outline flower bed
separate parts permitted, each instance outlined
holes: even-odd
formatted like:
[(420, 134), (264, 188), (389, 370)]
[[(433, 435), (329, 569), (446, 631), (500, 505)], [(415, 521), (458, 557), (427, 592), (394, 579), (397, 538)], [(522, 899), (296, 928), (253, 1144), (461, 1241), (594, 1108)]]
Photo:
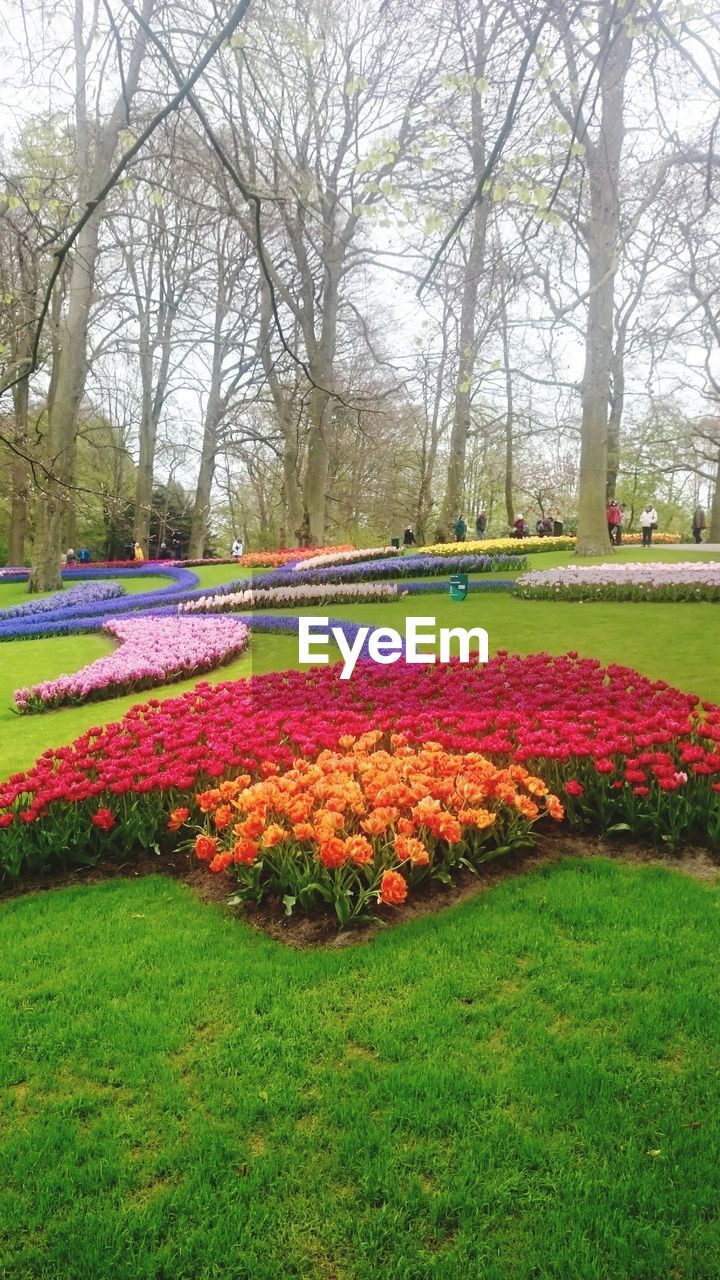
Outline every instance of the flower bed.
[(331, 565), (343, 565), (358, 561), (368, 561), (396, 556), (397, 550), (392, 546), (364, 549), (356, 549), (339, 552), (328, 551), (317, 554), (312, 554), (301, 561), (295, 566), (297, 570), (324, 567)]
[(341, 544), (334, 547), (315, 547), (293, 548), (276, 551), (263, 551), (245, 554), (238, 563), (243, 567), (278, 567), (313, 558), (319, 555), (335, 555), (355, 550), (351, 544)]
[(56, 614), (60, 610), (77, 606), (85, 606), (102, 602), (106, 605), (109, 600), (121, 597), (124, 593), (123, 588), (117, 583), (82, 583), (72, 588), (43, 597), (30, 599), (23, 603), (7, 609), (0, 609), (0, 621), (33, 617), (40, 615)]
[[(340, 738), (340, 751), (323, 751), (313, 759), (296, 758), (289, 770), (253, 782), (247, 773), (195, 796), (196, 806), (205, 817), (205, 826), (194, 842), (195, 854), (214, 872), (229, 871), (238, 883), (237, 900), (259, 902), (269, 890), (282, 896), (287, 914), (331, 903), (342, 926), (366, 916), (372, 903), (400, 906), (411, 889), (427, 876), (450, 884), (452, 873), (531, 844), (533, 824), (545, 814), (560, 821), (565, 811), (544, 783), (520, 765), (499, 768), (478, 753), (452, 753), (431, 742), (413, 749), (402, 735), (391, 734), (385, 744), (380, 731)], [(184, 825), (190, 812), (184, 807), (171, 814), (168, 825), (175, 831)]]
[[(123, 614), (145, 614), (166, 604), (174, 606), (180, 601), (194, 595), (198, 580), (197, 575), (182, 567), (167, 565), (154, 571), (143, 567), (118, 571), (117, 576), (124, 578), (140, 578), (156, 574), (171, 579), (170, 585), (108, 601), (98, 600), (77, 604), (68, 603), (69, 592), (56, 593), (57, 604), (53, 610), (35, 616), (12, 618), (0, 622), (0, 641), (77, 632), (96, 629), (111, 617)], [(95, 573), (83, 574), (82, 577), (103, 577), (108, 575), (108, 570), (100, 570)]]
[(610, 600), (668, 602), (716, 601), (720, 599), (720, 562), (691, 561), (677, 564), (657, 562), (579, 566), (574, 565), (555, 569), (535, 571), (516, 578), (516, 594), (527, 599), (559, 599), (565, 601), (606, 601)]
[(574, 550), (576, 540), (574, 536), (546, 537), (531, 536), (520, 539), (509, 537), (477, 540), (471, 539), (464, 542), (440, 543), (432, 544), (423, 548), (424, 555), (451, 556), (470, 553), (490, 555), (503, 554), (532, 554), (546, 552)]
[(14, 699), (19, 712), (40, 712), (61, 706), (114, 697), (168, 683), (210, 670), (238, 655), (246, 644), (249, 632), (246, 626), (231, 620), (207, 619), (200, 621), (162, 617), (106, 621), (102, 629), (122, 642), (115, 652), (90, 664), (77, 673), (66, 675), (15, 692)]
[(253, 586), (276, 585), (291, 585), (299, 581), (312, 582), (334, 582), (338, 583), (386, 579), (392, 577), (432, 576), (458, 572), (469, 574), (477, 573), (513, 572), (527, 568), (527, 558), (522, 555), (483, 555), (473, 554), (442, 556), (412, 553), (404, 555), (395, 555), (377, 560), (315, 568), (307, 563), (296, 566), (291, 572), (282, 572), (254, 581)]
[(398, 589), (396, 583), (359, 583), (353, 584), (305, 584), (263, 589), (249, 588), (245, 590), (207, 595), (178, 604), (178, 613), (210, 613), (232, 611), (239, 609), (254, 609), (292, 607), (328, 603), (378, 602), (398, 599)]
[[(62, 568), (62, 576), (73, 575), (84, 575), (93, 570), (144, 569), (151, 572), (160, 568), (175, 567), (181, 568), (238, 564), (250, 567), (271, 567), (314, 557), (321, 554), (331, 556), (353, 551), (353, 544), (342, 544), (336, 547), (320, 548), (297, 547), (274, 551), (261, 551), (244, 555), (240, 560), (232, 557), (219, 557), (195, 559), (161, 559), (98, 561), (92, 561), (85, 564), (78, 562)], [(28, 580), (31, 570), (28, 566), (0, 566), (0, 579)]]
[[(720, 833), (720, 708), (618, 665), (603, 668), (597, 661), (575, 655), (516, 657), (501, 653), (484, 666), (451, 663), (420, 668), (400, 663), (391, 669), (359, 663), (352, 681), (340, 681), (338, 667), (319, 667), (209, 686), (201, 683), (180, 697), (133, 707), (119, 723), (90, 729), (71, 746), (45, 752), (31, 769), (0, 785), (0, 867), (12, 874), (66, 860), (168, 842), (173, 836), (166, 829), (169, 813), (179, 805), (191, 806), (191, 793), (198, 787), (246, 772), (256, 781), (264, 770), (289, 769), (295, 757), (337, 748), (341, 737), (374, 731), (403, 733), (411, 746), (434, 740), (449, 752), (481, 752), (499, 765), (522, 764), (543, 780), (553, 793), (568, 796), (568, 817), (574, 825), (602, 831), (620, 830), (673, 847), (683, 840), (718, 845)], [(92, 819), (99, 809), (110, 811), (113, 831), (102, 833)]]
[[(688, 540), (677, 534), (665, 533), (654, 531), (652, 539), (653, 545), (657, 544), (662, 545), (671, 545), (681, 543)], [(622, 536), (622, 545), (640, 545), (642, 542), (642, 534), (639, 532), (627, 533), (623, 531)]]

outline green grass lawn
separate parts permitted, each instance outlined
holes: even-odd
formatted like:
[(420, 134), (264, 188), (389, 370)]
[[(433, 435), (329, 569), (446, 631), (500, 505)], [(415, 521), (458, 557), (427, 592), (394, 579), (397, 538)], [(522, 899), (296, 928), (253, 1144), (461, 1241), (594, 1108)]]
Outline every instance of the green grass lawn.
[[(715, 1280), (720, 1273), (720, 1090), (718, 1086), (720, 885), (700, 883), (671, 870), (568, 859), (506, 882), (465, 904), (382, 933), (367, 946), (297, 952), (282, 947), (163, 877), (112, 881), (2, 902), (0, 913), (0, 1280), (472, 1280)], [(406, 613), (435, 616), (439, 625), (484, 625), (494, 649), (559, 652), (574, 648), (720, 700), (718, 612), (712, 605), (575, 605), (476, 595), (459, 605), (436, 593), (383, 605), (327, 606), (314, 612), (403, 629)], [(0, 775), (31, 764), (39, 752), (123, 713), (139, 695), (23, 719), (8, 710), (13, 688), (76, 669), (110, 649), (110, 641), (94, 634), (0, 644)], [(207, 677), (211, 682), (297, 664), (296, 639), (259, 635), (248, 655)], [(199, 571), (207, 587), (237, 576), (235, 565)], [(153, 693), (169, 698), (196, 683), (191, 680)], [(569, 560), (560, 555), (533, 557), (533, 568)], [(0, 586), (2, 605), (15, 588)]]
[(570, 860), (506, 882), (466, 904), (388, 932), (364, 947), (299, 953), (284, 949), (160, 877), (67, 890), (6, 903), (0, 913), (2, 955), (0, 1273), (7, 1280), (290, 1280), (430, 1280), (571, 1280), (714, 1280), (720, 1272), (720, 1092), (718, 1088), (720, 892), (671, 871)]

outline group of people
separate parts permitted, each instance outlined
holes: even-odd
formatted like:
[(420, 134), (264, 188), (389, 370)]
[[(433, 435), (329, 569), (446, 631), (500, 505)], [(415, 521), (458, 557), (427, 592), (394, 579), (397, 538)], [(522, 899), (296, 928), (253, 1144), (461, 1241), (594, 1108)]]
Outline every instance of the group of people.
[[(610, 499), (607, 509), (607, 522), (608, 532), (611, 544), (615, 546), (620, 546), (622, 541), (622, 532), (625, 515), (625, 504), (619, 503), (614, 499)], [(639, 520), (642, 536), (642, 546), (648, 546), (652, 545), (652, 533), (658, 529), (658, 517), (657, 512), (652, 503), (647, 503), (640, 514)]]
[[(535, 535), (541, 537), (562, 536), (564, 528), (564, 521), (556, 516), (548, 515), (540, 515), (535, 524)], [(530, 527), (522, 513), (518, 513), (511, 527), (510, 537), (521, 538), (530, 536), (531, 532)]]
[[(535, 529), (537, 536), (562, 536), (564, 526), (562, 519), (549, 515), (538, 518)], [(464, 514), (460, 513), (452, 525), (452, 536), (450, 540), (457, 542), (466, 542), (468, 535), (468, 524)], [(531, 530), (522, 513), (519, 512), (510, 528), (510, 537), (521, 538), (530, 536)], [(474, 534), (476, 541), (485, 538), (488, 527), (488, 517), (486, 511), (482, 510), (475, 515)], [(402, 542), (405, 549), (417, 544), (412, 528), (409, 524), (404, 531)], [(447, 533), (441, 528), (437, 528), (434, 540), (439, 543), (447, 541)]]
[(76, 556), (74, 548), (70, 547), (64, 554), (62, 558), (62, 564), (65, 566), (71, 566), (77, 563), (84, 564), (90, 563), (91, 557), (90, 550), (86, 547), (82, 547)]

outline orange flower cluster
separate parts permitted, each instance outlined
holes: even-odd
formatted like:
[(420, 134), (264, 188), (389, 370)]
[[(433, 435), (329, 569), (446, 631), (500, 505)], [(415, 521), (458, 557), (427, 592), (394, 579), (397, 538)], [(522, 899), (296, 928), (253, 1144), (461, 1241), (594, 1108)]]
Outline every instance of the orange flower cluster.
[(431, 867), (438, 853), (459, 845), (458, 853), (488, 837), (491, 827), (526, 826), (545, 814), (559, 821), (564, 815), (563, 807), (542, 781), (517, 764), (499, 768), (479, 753), (452, 753), (432, 741), (412, 748), (402, 735), (391, 735), (389, 750), (378, 745), (383, 735), (377, 730), (355, 738), (347, 735), (339, 740), (340, 750), (324, 750), (315, 759), (297, 758), (283, 775), (269, 765), (262, 780), (254, 783), (247, 773), (196, 796), (200, 810), (208, 817), (213, 834), (201, 834), (195, 842), (195, 853), (216, 873), (234, 865), (248, 868), (269, 856), (314, 858), (330, 873), (345, 868), (364, 872), (364, 879), (375, 884), (380, 902), (401, 904), (407, 892), (406, 879), (396, 870)]

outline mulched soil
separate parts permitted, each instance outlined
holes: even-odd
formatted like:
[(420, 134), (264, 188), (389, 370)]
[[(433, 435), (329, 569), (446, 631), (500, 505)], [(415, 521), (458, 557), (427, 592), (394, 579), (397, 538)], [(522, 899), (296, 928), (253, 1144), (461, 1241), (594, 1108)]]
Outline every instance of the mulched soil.
[(381, 930), (424, 915), (436, 913), (489, 890), (499, 882), (567, 856), (582, 857), (604, 856), (638, 865), (659, 866), (685, 873), (709, 883), (720, 879), (720, 851), (714, 855), (706, 849), (688, 848), (675, 855), (663, 854), (642, 844), (610, 842), (597, 837), (582, 837), (555, 831), (538, 835), (538, 846), (532, 851), (514, 853), (480, 867), (476, 875), (466, 871), (458, 875), (451, 887), (430, 880), (415, 889), (411, 899), (400, 909), (378, 906), (374, 913), (378, 922), (341, 930), (333, 912), (319, 911), (310, 916), (299, 914), (287, 917), (279, 899), (268, 898), (263, 904), (229, 908), (226, 904), (233, 891), (233, 881), (225, 875), (214, 875), (189, 852), (144, 853), (131, 859), (111, 859), (100, 866), (26, 879), (20, 883), (0, 886), (0, 901), (78, 885), (92, 885), (119, 878), (134, 879), (157, 873), (183, 882), (204, 901), (226, 906), (226, 910), (276, 940), (296, 948), (355, 945), (368, 942)]

